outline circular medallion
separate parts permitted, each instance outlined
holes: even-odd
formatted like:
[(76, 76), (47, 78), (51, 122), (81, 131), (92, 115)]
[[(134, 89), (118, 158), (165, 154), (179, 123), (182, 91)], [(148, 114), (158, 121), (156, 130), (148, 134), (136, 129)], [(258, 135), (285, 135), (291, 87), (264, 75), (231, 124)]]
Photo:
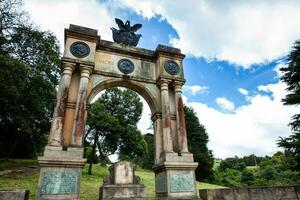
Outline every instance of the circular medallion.
[(134, 66), (133, 62), (128, 59), (122, 59), (118, 61), (118, 67), (121, 72), (125, 74), (129, 74), (133, 72), (134, 70)]
[(82, 42), (75, 42), (71, 45), (70, 49), (71, 53), (76, 57), (81, 58), (83, 58), (89, 55), (90, 51), (90, 49), (88, 45), (86, 43)]
[(173, 75), (177, 75), (179, 73), (180, 69), (179, 65), (174, 61), (170, 60), (166, 60), (168, 61), (165, 61), (164, 66), (165, 70), (170, 74)]

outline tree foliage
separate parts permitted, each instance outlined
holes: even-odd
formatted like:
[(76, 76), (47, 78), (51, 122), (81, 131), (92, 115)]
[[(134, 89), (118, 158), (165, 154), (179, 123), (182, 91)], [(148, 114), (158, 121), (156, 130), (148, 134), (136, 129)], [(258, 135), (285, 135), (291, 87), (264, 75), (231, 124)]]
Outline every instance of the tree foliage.
[(300, 175), (298, 172), (290, 170), (289, 161), (290, 157), (285, 154), (286, 153), (278, 152), (271, 157), (268, 156), (260, 157), (255, 156), (256, 160), (255, 165), (245, 165), (247, 159), (255, 155), (246, 156), (242, 158), (236, 157), (231, 158), (227, 158), (221, 161), (220, 165), (215, 169), (215, 176), (214, 181), (218, 184), (231, 187), (258, 186), (290, 186), (299, 184), (300, 179)]
[(204, 126), (200, 124), (195, 112), (192, 108), (185, 106), (184, 109), (185, 114), (186, 126), (188, 142), (189, 151), (193, 154), (195, 162), (198, 162), (198, 167), (195, 172), (196, 178), (198, 180), (211, 180), (213, 177), (213, 169), (212, 171), (214, 161), (212, 152), (208, 149), (207, 144), (209, 140), (208, 139), (208, 135)]
[[(280, 69), (283, 73), (281, 80), (287, 84), (286, 90), (289, 92), (283, 100), (284, 104), (287, 105), (300, 106), (300, 40), (296, 41), (292, 50), (288, 56), (287, 66)], [(294, 159), (291, 160), (293, 164), (292, 169), (300, 171), (300, 112), (292, 117), (290, 124), (292, 129), (292, 135), (286, 138), (280, 138), (280, 141), (278, 142), (279, 146), (284, 148), (289, 156), (290, 156)]]
[(22, 2), (17, 0), (4, 0), (0, 2), (0, 37), (1, 41), (0, 46), (0, 111), (0, 157), (34, 157), (40, 153), (47, 140), (47, 134), (50, 129), (50, 121), (52, 116), (53, 106), (53, 100), (56, 94), (55, 85), (56, 87), (59, 65), (59, 48), (57, 40), (53, 34), (49, 32), (42, 32), (35, 28), (26, 21), (26, 14), (22, 9)]
[(130, 160), (134, 162), (138, 162), (141, 155), (145, 154), (147, 151), (147, 145), (141, 133), (137, 128), (137, 124), (141, 117), (142, 111), (142, 104), (138, 95), (134, 92), (130, 90), (122, 90), (117, 88), (113, 88), (105, 91), (102, 95), (96, 102), (92, 104), (88, 116), (87, 123), (88, 129), (86, 137), (86, 142), (93, 146), (94, 151), (92, 153), (98, 152), (99, 156), (99, 160), (102, 164), (106, 164), (110, 162), (108, 156), (118, 153), (119, 159), (124, 160)]

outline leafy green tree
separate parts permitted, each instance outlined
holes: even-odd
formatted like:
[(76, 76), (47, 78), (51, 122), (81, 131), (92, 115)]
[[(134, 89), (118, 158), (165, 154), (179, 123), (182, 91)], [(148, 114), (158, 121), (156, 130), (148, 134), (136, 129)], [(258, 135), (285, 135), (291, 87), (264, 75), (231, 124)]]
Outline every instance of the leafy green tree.
[(23, 6), (22, 0), (1, 0), (0, 3), (0, 52), (1, 54), (5, 53), (5, 49), (4, 48), (7, 43), (9, 43), (12, 34), (16, 34), (14, 32), (15, 28), (17, 28), (25, 24), (26, 21), (28, 21), (28, 17), (26, 12), (23, 9), (22, 4)]
[(219, 168), (220, 171), (225, 171), (227, 169), (233, 169), (237, 170), (242, 171), (246, 168), (246, 164), (241, 160), (243, 159), (241, 159), (236, 156), (237, 157), (230, 158), (226, 158), (226, 159), (221, 161)]
[[(87, 121), (88, 129), (86, 136), (86, 141), (92, 144), (92, 154), (96, 154), (98, 149), (99, 159), (101, 164), (106, 164), (110, 162), (108, 156), (118, 152), (120, 160), (130, 160), (134, 162), (138, 162), (140, 156), (147, 153), (147, 144), (140, 132), (137, 128), (137, 124), (140, 119), (142, 112), (142, 104), (138, 95), (130, 90), (122, 90), (117, 88), (113, 88), (105, 91), (102, 95), (96, 102), (92, 104), (89, 112)], [(90, 166), (93, 164), (90, 161)]]
[(0, 133), (0, 157), (34, 157), (40, 153), (47, 140), (47, 135), (50, 128), (50, 121), (52, 117), (53, 103), (56, 93), (55, 89), (57, 81), (59, 65), (59, 48), (57, 40), (53, 34), (49, 32), (42, 32), (30, 25), (28, 21), (29, 20), (22, 8), (22, 1), (18, 0), (4, 0), (0, 2), (0, 10), (1, 14), (0, 19), (0, 81)]
[(92, 142), (92, 146), (90, 151), (88, 157), (93, 158), (89, 160), (89, 168), (88, 173), (92, 175), (92, 164), (94, 163), (94, 159), (96, 152), (96, 147), (98, 150), (100, 160), (99, 160), (102, 165), (105, 165), (110, 162), (108, 157), (116, 152), (118, 147), (118, 143), (119, 137), (118, 133), (122, 132), (122, 127), (119, 123), (118, 119), (108, 113), (103, 105), (99, 100), (93, 103), (89, 112), (87, 122), (88, 128), (88, 132), (85, 138)]
[(242, 171), (241, 180), (241, 182), (247, 185), (249, 185), (253, 182), (251, 181), (254, 181), (254, 175), (252, 171), (245, 169), (246, 170)]
[(154, 165), (154, 135), (149, 133), (148, 133), (144, 135), (144, 138), (147, 144), (147, 154), (143, 155), (145, 156), (140, 157), (140, 164), (142, 168), (149, 169), (151, 170)]
[(198, 180), (211, 180), (213, 177), (213, 169), (212, 171), (214, 161), (212, 151), (208, 149), (207, 144), (209, 140), (208, 139), (208, 135), (204, 126), (200, 124), (195, 112), (193, 109), (186, 106), (184, 106), (185, 117), (187, 134), (189, 151), (193, 154), (195, 162), (199, 163), (198, 167), (195, 172), (196, 178)]
[[(281, 80), (287, 84), (286, 90), (289, 92), (283, 100), (284, 104), (287, 105), (300, 106), (300, 40), (295, 42), (292, 50), (288, 56), (288, 61), (287, 66), (280, 69), (283, 73)], [(292, 129), (292, 135), (286, 138), (280, 138), (280, 141), (278, 142), (279, 146), (284, 148), (289, 155), (293, 158), (294, 164), (293, 169), (299, 171), (300, 171), (300, 112), (292, 117), (292, 120), (290, 124)]]

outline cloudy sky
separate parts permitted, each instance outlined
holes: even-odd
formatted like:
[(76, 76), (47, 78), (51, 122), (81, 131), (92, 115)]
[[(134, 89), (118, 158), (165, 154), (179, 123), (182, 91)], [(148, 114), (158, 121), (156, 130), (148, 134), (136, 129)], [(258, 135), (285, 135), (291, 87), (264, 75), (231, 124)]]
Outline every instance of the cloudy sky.
[[(295, 40), (300, 39), (300, 0), (232, 0), (228, 1), (218, 0), (191, 0), (187, 1), (145, 0), (25, 0), (25, 7), (34, 21), (43, 30), (49, 30), (55, 33), (61, 42), (62, 49), (63, 47), (64, 28), (68, 28), (70, 23), (97, 29), (102, 39), (112, 40), (110, 27), (116, 26), (114, 20), (115, 16), (124, 20), (128, 19), (134, 23), (143, 23), (143, 28), (138, 32), (143, 35), (138, 46), (153, 50), (159, 44), (174, 46), (181, 49), (187, 56), (184, 62), (185, 76), (187, 80), (184, 90), (185, 103), (194, 108), (202, 124), (206, 127), (210, 139), (209, 146), (213, 151), (215, 157), (223, 158), (236, 155), (241, 156), (250, 154), (265, 155), (270, 155), (278, 150), (276, 142), (280, 136), (284, 137), (290, 135), (290, 129), (287, 125), (292, 115), (300, 111), (299, 108), (283, 106), (281, 100), (286, 94), (285, 89), (286, 85), (279, 81), (280, 73), (279, 68), (285, 65), (286, 56)], [(149, 108), (146, 107), (140, 127), (146, 133), (149, 121)]]

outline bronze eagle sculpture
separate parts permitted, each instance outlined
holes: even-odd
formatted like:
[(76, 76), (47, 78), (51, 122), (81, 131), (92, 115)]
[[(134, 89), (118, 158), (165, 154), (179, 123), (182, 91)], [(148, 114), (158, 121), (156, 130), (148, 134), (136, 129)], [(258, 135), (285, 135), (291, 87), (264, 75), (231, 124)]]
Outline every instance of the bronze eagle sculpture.
[(112, 30), (113, 38), (114, 42), (121, 44), (132, 46), (137, 46), (138, 43), (140, 38), (143, 35), (139, 34), (135, 34), (136, 31), (142, 27), (142, 24), (136, 24), (132, 26), (130, 25), (130, 21), (127, 20), (125, 24), (124, 23), (123, 21), (117, 18), (115, 18), (115, 20), (119, 28), (119, 30), (116, 30), (118, 29), (112, 27), (111, 30)]

